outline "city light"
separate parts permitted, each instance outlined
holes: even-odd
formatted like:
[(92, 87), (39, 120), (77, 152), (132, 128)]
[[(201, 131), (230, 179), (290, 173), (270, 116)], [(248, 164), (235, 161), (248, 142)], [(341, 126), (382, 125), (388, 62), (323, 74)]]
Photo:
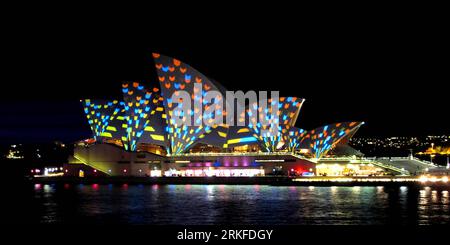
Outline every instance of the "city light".
[(419, 181), (424, 183), (428, 181), (428, 177), (426, 176), (420, 176)]

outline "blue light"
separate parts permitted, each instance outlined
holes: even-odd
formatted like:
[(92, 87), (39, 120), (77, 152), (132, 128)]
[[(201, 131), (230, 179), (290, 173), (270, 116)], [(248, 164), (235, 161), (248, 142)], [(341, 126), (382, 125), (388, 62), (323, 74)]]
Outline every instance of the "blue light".
[(249, 142), (256, 142), (257, 140), (256, 138), (252, 137), (243, 137), (245, 138), (241, 138), (239, 141), (244, 143)]

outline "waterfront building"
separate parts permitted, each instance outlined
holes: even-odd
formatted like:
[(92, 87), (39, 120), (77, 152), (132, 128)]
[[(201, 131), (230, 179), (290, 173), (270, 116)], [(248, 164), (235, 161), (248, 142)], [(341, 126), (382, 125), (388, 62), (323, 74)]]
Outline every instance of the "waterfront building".
[[(223, 123), (209, 126), (201, 124), (197, 127), (196, 120), (212, 120), (213, 116), (225, 117), (228, 111), (223, 108), (217, 108), (213, 115), (204, 114), (204, 118), (193, 118), (192, 125), (178, 125), (174, 119), (176, 117), (175, 108), (183, 103), (200, 104), (203, 111), (222, 102), (220, 98), (216, 98), (213, 104), (204, 103), (201, 96), (196, 96), (196, 84), (201, 84), (202, 92), (215, 91), (225, 94), (226, 90), (222, 85), (210, 79), (187, 64), (177, 59), (153, 53), (159, 87), (151, 87), (141, 81), (129, 81), (122, 84), (123, 98), (110, 101), (94, 99), (86, 99), (81, 101), (84, 111), (93, 134), (92, 138), (76, 142), (73, 156), (65, 167), (65, 174), (78, 176), (97, 175), (126, 176), (250, 176), (283, 175), (297, 176), (318, 174), (317, 165), (322, 158), (333, 156), (357, 157), (362, 154), (348, 146), (348, 141), (364, 123), (360, 122), (340, 122), (308, 130), (296, 128), (295, 124), (305, 100), (297, 97), (280, 97), (277, 105), (275, 100), (268, 99), (268, 104), (278, 106), (277, 123), (279, 132), (273, 136), (262, 133), (265, 128), (259, 122), (246, 119), (252, 112), (252, 108), (261, 117), (265, 111), (257, 110), (256, 104), (244, 104), (245, 111), (239, 115), (234, 115), (233, 119), (244, 123), (240, 126)], [(171, 95), (179, 91), (187, 91), (191, 96), (188, 101), (172, 101)], [(362, 168), (365, 172), (375, 174), (379, 172), (379, 168)], [(322, 162), (321, 174), (325, 169)], [(349, 171), (354, 174), (356, 167)]]

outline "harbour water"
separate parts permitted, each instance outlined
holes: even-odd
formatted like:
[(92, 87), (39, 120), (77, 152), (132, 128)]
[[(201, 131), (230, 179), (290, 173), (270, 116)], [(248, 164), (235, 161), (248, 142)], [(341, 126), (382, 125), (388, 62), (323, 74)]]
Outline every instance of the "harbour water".
[(179, 225), (237, 224), (282, 225), (392, 225), (450, 224), (450, 199), (448, 190), (425, 187), (416, 188), (404, 186), (396, 187), (371, 186), (335, 187), (244, 185), (154, 185), (70, 184), (34, 184), (25, 186), (22, 191), (16, 191), (8, 197), (11, 205), (4, 212), (2, 223), (41, 224), (146, 224)]

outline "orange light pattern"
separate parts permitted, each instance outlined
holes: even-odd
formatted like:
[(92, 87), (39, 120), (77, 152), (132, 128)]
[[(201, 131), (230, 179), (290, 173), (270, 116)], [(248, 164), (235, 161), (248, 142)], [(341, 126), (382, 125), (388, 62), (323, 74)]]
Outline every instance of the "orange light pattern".
[[(189, 111), (191, 117), (184, 117), (184, 125), (176, 125), (174, 118), (177, 115), (173, 115), (174, 103), (171, 99), (165, 96), (170, 96), (178, 90), (186, 90), (191, 96), (191, 106), (196, 102), (200, 102), (203, 107), (203, 112), (208, 106), (203, 103), (202, 98), (207, 91), (213, 89), (218, 91), (217, 87), (205, 76), (193, 68), (179, 60), (169, 57), (154, 53), (153, 57), (155, 61), (155, 65), (162, 90), (162, 95), (164, 98), (164, 106), (168, 115), (166, 121), (166, 132), (168, 136), (170, 148), (169, 151), (170, 154), (178, 154), (184, 152), (198, 139), (203, 136), (212, 132), (218, 125), (214, 125), (214, 127), (207, 126), (203, 126), (203, 115), (190, 121), (192, 126), (187, 126), (186, 123), (187, 118), (191, 118), (194, 114), (193, 110)], [(203, 84), (203, 92), (202, 96), (197, 97), (195, 91), (193, 81)], [(222, 103), (222, 98), (216, 98), (215, 103)], [(194, 126), (197, 122), (201, 126)], [(210, 119), (216, 115), (210, 115)], [(180, 101), (176, 104), (184, 102)]]
[[(278, 105), (278, 112), (275, 118), (271, 118), (272, 112), (272, 105), (277, 102), (270, 99), (268, 101), (268, 107), (265, 112), (262, 107), (258, 107), (257, 103), (253, 104), (253, 108), (258, 110), (258, 118), (252, 117), (249, 123), (249, 127), (253, 129), (255, 133), (254, 137), (255, 137), (262, 141), (264, 146), (267, 151), (272, 152), (276, 151), (279, 146), (283, 144), (283, 139), (287, 137), (289, 133), (290, 128), (294, 125), (304, 100), (294, 97), (280, 97)], [(267, 130), (271, 127), (276, 127), (276, 122), (278, 122), (278, 135), (264, 134), (263, 131)], [(259, 118), (264, 118), (271, 122), (267, 125), (262, 125), (259, 121), (258, 123)], [(251, 110), (247, 108), (247, 114), (251, 117)]]
[(320, 158), (325, 155), (341, 140), (346, 137), (349, 137), (351, 133), (356, 131), (364, 122), (342, 122), (344, 123), (339, 123), (327, 125), (310, 131), (306, 134), (302, 140), (302, 148), (307, 148), (311, 149), (311, 152), (315, 158)]
[(125, 110), (124, 118), (126, 126), (126, 140), (124, 139), (122, 140), (124, 144), (126, 150), (135, 151), (137, 146), (138, 139), (142, 136), (144, 129), (149, 123), (149, 115), (152, 109), (154, 109), (151, 102), (152, 100), (152, 92), (148, 91), (145, 87), (138, 82), (127, 82), (122, 84), (122, 89), (124, 100), (121, 104), (122, 104)]
[(86, 99), (81, 101), (87, 118), (95, 139), (102, 136), (110, 122), (119, 112), (120, 110), (118, 106), (118, 101), (100, 101), (102, 100), (91, 101), (90, 99)]
[(143, 134), (145, 127), (150, 124), (151, 115), (155, 114), (159, 103), (159, 96), (155, 95), (152, 98), (152, 92), (148, 91), (158, 92), (159, 88), (153, 88), (152, 90), (148, 90), (138, 82), (126, 82), (122, 84), (123, 101), (101, 102), (92, 103), (89, 99), (82, 101), (87, 118), (92, 130), (97, 138), (108, 140), (111, 139), (117, 139), (121, 141), (125, 150), (136, 151), (136, 145)]
[(306, 134), (307, 133), (305, 130), (293, 127), (291, 127), (288, 132), (288, 134), (284, 134), (283, 137), (284, 142), (287, 150), (290, 152), (295, 152), (298, 148), (303, 138)]

